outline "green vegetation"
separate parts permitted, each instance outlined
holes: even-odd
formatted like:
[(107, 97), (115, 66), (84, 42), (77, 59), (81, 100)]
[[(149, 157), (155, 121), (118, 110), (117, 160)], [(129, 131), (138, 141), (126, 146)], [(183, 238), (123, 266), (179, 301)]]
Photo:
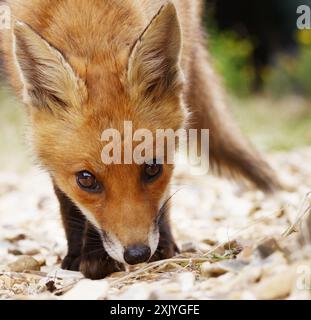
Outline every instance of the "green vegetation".
[(294, 55), (280, 55), (277, 60), (275, 68), (271, 68), (267, 70), (264, 76), (265, 84), (265, 90), (269, 93), (277, 97), (282, 97), (286, 93), (292, 93), (311, 97), (311, 30), (305, 30), (299, 32), (297, 35), (299, 46), (298, 54)]
[[(251, 57), (253, 49), (251, 42), (246, 39), (242, 39), (231, 32), (220, 33), (213, 27), (209, 33), (209, 49), (214, 60), (216, 69), (223, 77), (226, 88), (234, 95), (245, 97), (251, 94), (255, 77), (255, 72), (252, 64)], [(298, 51), (292, 54), (281, 54), (275, 58), (275, 62), (273, 66), (268, 67), (262, 71), (261, 77), (263, 80), (264, 91), (270, 95), (277, 97), (283, 97), (287, 95), (293, 95), (311, 96), (311, 30), (305, 30), (297, 32)]]
[(248, 40), (241, 40), (233, 33), (228, 32), (224, 33), (219, 33), (213, 28), (209, 33), (209, 49), (212, 56), (213, 57), (216, 70), (223, 76), (224, 83), (229, 91), (236, 95), (243, 96), (250, 94), (255, 75), (253, 67), (251, 63), (252, 45)]
[(209, 41), (209, 48), (215, 63), (216, 70), (223, 76), (225, 86), (230, 94), (229, 104), (244, 132), (251, 137), (255, 144), (266, 150), (285, 150), (305, 146), (311, 146), (311, 102), (309, 98), (311, 94), (311, 30), (297, 32), (297, 41), (299, 45), (298, 53), (291, 55), (281, 55), (276, 58), (275, 65), (266, 68), (261, 76), (264, 82), (263, 94), (255, 95), (252, 91), (252, 84), (254, 80), (254, 70), (251, 62), (252, 44), (246, 40), (241, 40), (233, 33), (220, 33), (212, 26)]

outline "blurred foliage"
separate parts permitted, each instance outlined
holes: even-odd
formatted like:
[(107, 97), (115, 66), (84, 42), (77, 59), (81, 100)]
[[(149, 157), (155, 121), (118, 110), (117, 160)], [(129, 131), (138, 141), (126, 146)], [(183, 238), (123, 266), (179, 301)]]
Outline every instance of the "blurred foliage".
[(296, 32), (297, 49), (286, 53), (280, 53), (274, 57), (273, 62), (262, 70), (263, 91), (254, 91), (255, 68), (252, 57), (254, 48), (252, 42), (246, 38), (242, 38), (232, 31), (220, 31), (213, 25), (208, 27), (209, 40), (208, 45), (217, 71), (222, 75), (224, 83), (229, 93), (229, 104), (242, 129), (253, 141), (259, 148), (268, 151), (283, 151), (311, 145), (311, 104), (309, 100), (311, 93), (311, 31), (307, 30)]
[(265, 87), (265, 91), (277, 97), (292, 94), (311, 96), (311, 30), (306, 30), (298, 32), (297, 37), (299, 49), (296, 55), (280, 54), (277, 59), (276, 65), (273, 67), (267, 68), (263, 76)]
[(255, 76), (255, 72), (251, 60), (252, 50), (253, 50), (251, 42), (246, 39), (242, 40), (233, 32), (219, 32), (214, 28), (209, 31), (209, 50), (214, 60), (215, 68), (223, 76), (224, 83), (228, 90), (237, 95), (242, 96), (248, 95), (251, 91)]
[(277, 0), (273, 1), (265, 0), (253, 0), (251, 7), (248, 0), (238, 0), (231, 2), (224, 0), (206, 0), (205, 24), (210, 36), (209, 43), (209, 49), (215, 61), (216, 69), (223, 76), (226, 87), (233, 95), (246, 96), (252, 93), (263, 91), (278, 97), (291, 94), (311, 96), (311, 30), (298, 31), (296, 23), (298, 18), (297, 7), (302, 4), (311, 6), (311, 0)]
[[(252, 52), (253, 48), (251, 42), (246, 39), (242, 39), (233, 32), (218, 32), (214, 27), (209, 33), (209, 49), (214, 61), (216, 69), (222, 76), (224, 80), (224, 84), (231, 93), (238, 96), (247, 96), (252, 93), (255, 76), (255, 69), (252, 62)], [(274, 58), (274, 64), (268, 66), (263, 70), (261, 75), (263, 82), (264, 91), (277, 97), (294, 94), (306, 96), (311, 96), (311, 30), (304, 30), (297, 33), (298, 50), (291, 53), (281, 53)]]

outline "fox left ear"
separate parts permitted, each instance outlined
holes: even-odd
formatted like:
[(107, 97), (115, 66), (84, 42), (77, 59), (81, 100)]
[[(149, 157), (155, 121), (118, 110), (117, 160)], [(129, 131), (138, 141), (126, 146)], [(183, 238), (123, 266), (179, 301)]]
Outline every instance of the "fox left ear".
[(178, 94), (183, 82), (182, 73), (180, 68), (181, 42), (181, 30), (175, 7), (170, 1), (168, 4), (162, 7), (136, 42), (131, 53), (128, 66), (128, 79), (132, 95), (139, 97), (156, 99), (162, 97), (166, 94), (170, 94), (174, 93)]
[(23, 98), (25, 103), (35, 107), (42, 108), (46, 107), (50, 109), (80, 104), (87, 95), (86, 87), (84, 83), (74, 72), (69, 64), (58, 50), (53, 47), (30, 27), (26, 24), (22, 22), (16, 22), (14, 26), (14, 34), (13, 49), (17, 66), (23, 86)]

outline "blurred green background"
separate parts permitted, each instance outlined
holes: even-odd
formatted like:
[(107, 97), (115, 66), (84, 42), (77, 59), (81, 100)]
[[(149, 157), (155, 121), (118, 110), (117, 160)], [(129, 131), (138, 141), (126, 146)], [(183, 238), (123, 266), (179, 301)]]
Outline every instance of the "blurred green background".
[(253, 1), (241, 0), (230, 1), (224, 0), (206, 0), (205, 24), (209, 37), (208, 46), (213, 58), (215, 67), (222, 76), (224, 84), (230, 96), (229, 101), (233, 111), (242, 128), (260, 148), (269, 151), (287, 150), (311, 145), (311, 29), (298, 30), (297, 25), (297, 6), (306, 5), (311, 9), (311, 0), (257, 0)]
[[(307, 5), (311, 8), (311, 0), (255, 0), (251, 1), (241, 0), (206, 0), (205, 26), (208, 31), (208, 45), (216, 70), (223, 76), (223, 83), (228, 93), (228, 100), (231, 110), (244, 131), (254, 142), (261, 149), (265, 151), (280, 151), (307, 146), (311, 146), (311, 30), (298, 30), (296, 24), (298, 16), (296, 12), (298, 6), (302, 4)], [(0, 75), (2, 79), (0, 86), (0, 165), (2, 170), (10, 169), (19, 171), (26, 170), (31, 163), (25, 135), (26, 118), (23, 106), (18, 103), (3, 82), (3, 71)]]

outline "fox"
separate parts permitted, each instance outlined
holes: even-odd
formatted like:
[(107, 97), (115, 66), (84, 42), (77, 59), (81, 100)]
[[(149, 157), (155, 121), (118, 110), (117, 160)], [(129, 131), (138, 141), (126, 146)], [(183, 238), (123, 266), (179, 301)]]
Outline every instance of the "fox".
[(28, 0), (2, 0), (1, 4), (9, 6), (12, 15), (11, 28), (1, 32), (1, 50), (7, 78), (18, 98), (25, 104), (31, 128), (31, 141), (35, 155), (51, 177), (57, 199), (68, 244), (67, 254), (62, 261), (61, 267), (68, 270), (79, 271), (86, 277), (92, 279), (102, 279), (112, 273), (125, 270), (126, 266), (171, 258), (179, 252), (171, 230), (169, 214), (174, 165), (153, 161), (140, 164), (103, 164), (101, 153), (104, 143), (100, 138), (104, 129), (117, 128), (123, 134), (123, 120), (131, 121), (135, 129), (146, 128), (153, 133), (158, 129), (208, 129), (210, 134), (209, 155), (212, 171), (218, 174), (248, 182), (264, 192), (271, 193), (281, 188), (277, 174), (241, 131), (228, 110), (225, 94), (220, 78), (214, 70), (212, 61), (207, 48), (207, 37), (202, 24), (204, 7), (203, 0)]

